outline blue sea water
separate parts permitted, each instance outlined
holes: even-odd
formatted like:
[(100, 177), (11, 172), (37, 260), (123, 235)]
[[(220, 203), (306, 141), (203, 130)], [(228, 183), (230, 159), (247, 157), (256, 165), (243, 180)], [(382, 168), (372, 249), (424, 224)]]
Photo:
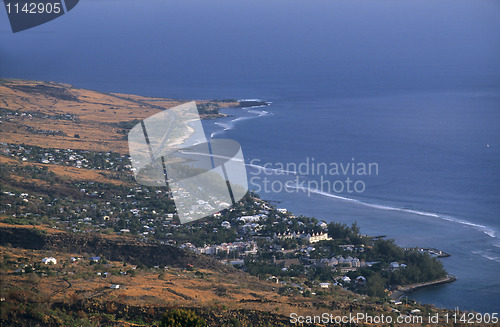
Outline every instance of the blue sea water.
[[(63, 17), (31, 30), (14, 34), (10, 32), (5, 13), (0, 9), (0, 77), (22, 78), (63, 82), (90, 89), (189, 99), (220, 98), (260, 98), (273, 102), (269, 107), (225, 110), (231, 117), (205, 123), (208, 134), (214, 137), (235, 139), (241, 143), (253, 189), (263, 188), (263, 178), (290, 186), (278, 192), (259, 192), (263, 198), (275, 201), (294, 212), (330, 221), (358, 222), (363, 232), (370, 235), (386, 235), (402, 246), (435, 247), (453, 255), (442, 260), (447, 270), (459, 279), (453, 284), (421, 291), (411, 296), (419, 301), (449, 308), (457, 307), (485, 312), (498, 312), (500, 300), (500, 127), (500, 4), (495, 1), (363, 1), (289, 0), (238, 2), (226, 0), (210, 1), (84, 1)], [(323, 178), (332, 182), (346, 177), (327, 174), (282, 174), (258, 169), (258, 164), (301, 163), (307, 160), (322, 163), (377, 163), (378, 174), (350, 176), (366, 185), (363, 192), (336, 192), (331, 189), (308, 193), (291, 187), (297, 181), (307, 186)]]

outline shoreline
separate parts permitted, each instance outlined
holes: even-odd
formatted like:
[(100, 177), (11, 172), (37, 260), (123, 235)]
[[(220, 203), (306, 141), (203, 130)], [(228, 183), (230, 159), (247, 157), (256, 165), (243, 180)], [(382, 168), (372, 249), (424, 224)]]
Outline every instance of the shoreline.
[[(65, 125), (60, 126), (65, 126), (69, 124), (74, 124), (78, 123), (78, 127), (81, 129), (80, 124), (89, 122), (88, 124), (92, 123), (92, 127), (96, 130), (103, 131), (108, 131), (110, 135), (114, 136), (116, 139), (116, 143), (123, 143), (123, 138), (118, 139), (117, 135), (121, 130), (117, 132), (118, 130), (99, 128), (103, 126), (97, 124), (97, 123), (101, 124), (105, 126), (111, 126), (108, 124), (118, 124), (123, 121), (125, 121), (125, 118), (131, 113), (129, 110), (131, 105), (143, 106), (153, 113), (157, 110), (164, 109), (169, 109), (165, 108), (173, 104), (170, 100), (166, 99), (161, 100), (163, 106), (159, 106), (156, 99), (153, 99), (155, 102), (154, 106), (149, 103), (147, 98), (131, 95), (126, 96), (121, 94), (116, 96), (114, 95), (109, 98), (104, 98), (104, 100), (115, 101), (119, 101), (115, 99), (119, 99), (124, 102), (119, 108), (117, 103), (112, 102), (114, 107), (102, 107), (108, 104), (106, 103), (99, 103), (100, 106), (91, 107), (95, 110), (90, 113), (85, 113), (86, 109), (85, 108), (80, 111), (75, 111), (74, 107), (69, 107), (74, 109), (75, 122), (71, 121)], [(418, 289), (426, 287), (434, 286), (451, 282), (450, 280), (447, 281), (439, 280), (426, 283), (414, 285), (407, 286), (408, 288), (405, 292), (412, 292)], [(245, 108), (260, 107), (262, 103), (266, 103), (267, 107), (269, 104), (268, 102), (260, 101), (251, 101), (247, 99), (241, 101), (239, 106), (236, 106), (236, 108)], [(92, 141), (96, 142), (106, 138), (104, 137), (108, 135), (103, 135), (97, 139), (91, 139), (91, 136), (96, 136), (88, 132), (88, 136), (81, 134), (86, 141), (87, 142)], [(71, 138), (71, 135), (76, 131), (72, 130), (66, 133), (67, 135), (63, 137), (65, 141), (72, 143), (76, 142), (75, 140), (76, 136)], [(99, 99), (105, 95), (97, 92), (91, 93), (81, 89), (82, 94), (87, 96), (92, 95)], [(60, 98), (64, 98), (64, 99), (59, 102), (70, 101), (68, 100), (63, 100), (70, 95), (65, 94), (65, 89), (59, 90), (58, 88), (58, 93), (55, 94)], [(53, 93), (44, 94), (48, 92), (38, 93), (34, 91), (39, 91), (35, 86), (32, 87), (36, 90), (28, 89), (32, 91), (31, 93), (36, 93), (36, 96), (53, 96)], [(109, 110), (113, 110), (113, 115), (109, 115), (114, 118), (111, 123), (105, 120), (107, 116), (106, 114)], [(140, 112), (141, 115), (133, 118), (139, 119), (143, 116), (147, 116), (148, 112), (147, 113), (145, 109)], [(96, 115), (100, 115), (101, 120), (96, 123), (95, 118)], [(82, 102), (74, 101), (70, 103), (74, 106)], [(77, 140), (80, 140), (80, 136), (81, 132), (78, 129), (78, 136)], [(30, 112), (29, 109), (23, 108), (22, 111)], [(35, 121), (38, 117), (35, 116), (31, 121)], [(112, 144), (105, 144), (108, 149)], [(92, 120), (91, 122), (87, 116), (92, 116)], [(241, 103), (247, 104), (246, 106), (242, 106)], [(230, 102), (222, 102), (221, 103), (227, 104)], [(65, 107), (59, 110), (68, 109)], [(15, 135), (18, 135), (17, 129)], [(16, 116), (12, 119), (17, 119)], [(75, 121), (81, 118), (82, 122), (81, 120)], [(270, 202), (273, 200), (266, 200)], [(52, 88), (51, 91), (55, 92)], [(80, 94), (76, 94), (75, 97)], [(43, 118), (39, 118), (40, 121)], [(15, 120), (12, 122), (15, 123)], [(46, 89), (42, 89), (42, 91)], [(171, 100), (175, 102), (175, 100)], [(72, 103), (75, 102), (76, 104)], [(59, 137), (58, 135), (55, 136)]]
[[(449, 284), (454, 282), (458, 279), (454, 276), (447, 273), (446, 277), (439, 279), (426, 282), (419, 283), (406, 285), (402, 285), (396, 286), (396, 290), (389, 294), (389, 298), (393, 300), (399, 299), (406, 295), (417, 292), (417, 291), (434, 287)], [(452, 255), (441, 250), (432, 247), (418, 246), (420, 247), (406, 248), (402, 249), (409, 250), (416, 250), (420, 252), (424, 252), (432, 256), (438, 258), (442, 258), (449, 257)], [(384, 235), (378, 235), (374, 236), (368, 236), (374, 239), (384, 239), (388, 236)], [(281, 203), (281, 201), (272, 200), (268, 199), (266, 200), (262, 200), (270, 203), (272, 202)], [(268, 102), (267, 106), (271, 104)]]
[(399, 299), (406, 295), (410, 294), (423, 289), (430, 288), (455, 282), (458, 279), (452, 275), (445, 275), (447, 277), (436, 280), (428, 282), (414, 284), (399, 286), (397, 286), (397, 289), (388, 296), (394, 300)]

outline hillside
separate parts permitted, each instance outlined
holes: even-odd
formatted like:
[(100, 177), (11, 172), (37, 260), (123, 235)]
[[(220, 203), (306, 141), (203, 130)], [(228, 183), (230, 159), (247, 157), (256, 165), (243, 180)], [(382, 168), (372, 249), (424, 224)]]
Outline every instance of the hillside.
[[(108, 151), (112, 148), (115, 153), (127, 154), (128, 148), (125, 136), (129, 129), (135, 125), (138, 121), (164, 110), (180, 104), (187, 101), (111, 93), (106, 93), (76, 88), (70, 85), (57, 83), (19, 80), (5, 80), (0, 80), (0, 140), (6, 143), (23, 144), (62, 149), (78, 149), (96, 151)], [(218, 101), (196, 100), (203, 118), (212, 118), (221, 116), (216, 109), (239, 106), (234, 100)]]
[[(325, 289), (315, 280), (309, 280), (302, 272), (283, 281), (267, 274), (259, 278), (225, 264), (213, 257), (188, 251), (189, 246), (235, 242), (247, 236), (253, 239), (243, 244), (250, 247), (272, 237), (251, 232), (240, 233), (244, 223), (237, 219), (271, 210), (279, 222), (266, 227), (287, 229), (299, 224), (297, 218), (291, 223), (291, 213), (280, 213), (268, 203), (250, 194), (231, 210), (226, 210), (218, 216), (182, 226), (177, 223), (171, 196), (163, 189), (139, 186), (135, 182), (130, 171), (126, 134), (139, 120), (184, 102), (177, 100), (91, 91), (59, 83), (12, 80), (0, 80), (0, 280), (0, 320), (3, 326), (155, 326), (165, 312), (178, 308), (191, 309), (211, 326), (271, 326), (290, 325), (290, 314), (317, 315), (324, 313), (341, 316), (359, 312), (373, 315), (410, 316), (410, 310), (420, 310), (423, 316), (431, 312), (446, 313), (431, 306), (412, 303), (402, 306), (377, 298), (351, 292), (332, 284)], [(219, 108), (248, 105), (230, 100), (222, 101), (202, 100), (197, 103), (204, 118), (220, 118)], [(54, 257), (57, 263), (44, 265), (41, 259)], [(255, 269), (270, 267), (268, 263), (253, 262)], [(224, 219), (231, 220), (231, 228), (220, 228)], [(317, 221), (300, 217), (317, 228)], [(271, 253), (261, 251), (268, 261), (272, 259)], [(274, 261), (272, 270), (283, 271)]]
[[(319, 314), (327, 308), (332, 313), (347, 309), (368, 312), (386, 312), (384, 308), (363, 297), (338, 289), (320, 298), (309, 298), (281, 295), (277, 292), (279, 286), (271, 282), (263, 281), (209, 258), (168, 246), (141, 244), (132, 239), (91, 235), (74, 235), (41, 227), (15, 226), (4, 224), (0, 225), (2, 281), (2, 298), (7, 299), (2, 304), (2, 319), (7, 325), (32, 321), (56, 321), (56, 308), (71, 316), (73, 312), (81, 316), (96, 314), (95, 321), (106, 322), (107, 317), (100, 314), (112, 314), (116, 317), (107, 322), (111, 325), (125, 321), (143, 320), (147, 324), (159, 319), (167, 310), (178, 307), (193, 309), (214, 325), (228, 325), (231, 318), (256, 326), (272, 326), (285, 325), (289, 314), (298, 310), (303, 314)], [(55, 257), (57, 264), (46, 266), (40, 263), (44, 257)], [(108, 287), (112, 284), (117, 284), (121, 287), (114, 291)], [(100, 256), (100, 262), (92, 263), (90, 258)], [(24, 306), (26, 311), (17, 311), (18, 304)], [(37, 315), (32, 311), (40, 311)]]

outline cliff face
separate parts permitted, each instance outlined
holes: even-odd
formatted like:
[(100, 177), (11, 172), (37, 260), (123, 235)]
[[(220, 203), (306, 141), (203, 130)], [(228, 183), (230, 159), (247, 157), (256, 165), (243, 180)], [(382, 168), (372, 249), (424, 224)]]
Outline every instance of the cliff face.
[(85, 235), (71, 234), (62, 232), (56, 233), (48, 233), (36, 228), (0, 227), (0, 245), (10, 244), (11, 246), (29, 249), (55, 250), (70, 253), (74, 253), (89, 254), (95, 256), (101, 256), (113, 261), (121, 261), (136, 265), (141, 264), (148, 266), (168, 266), (184, 268), (191, 264), (195, 267), (209, 269), (221, 272), (241, 273), (240, 271), (210, 258), (167, 245), (155, 244), (144, 244), (130, 238), (107, 237), (96, 235)]
[(9, 244), (14, 247), (19, 247), (29, 249), (42, 249), (46, 244), (46, 235), (38, 229), (30, 228), (10, 228), (0, 227), (0, 245), (4, 245)]

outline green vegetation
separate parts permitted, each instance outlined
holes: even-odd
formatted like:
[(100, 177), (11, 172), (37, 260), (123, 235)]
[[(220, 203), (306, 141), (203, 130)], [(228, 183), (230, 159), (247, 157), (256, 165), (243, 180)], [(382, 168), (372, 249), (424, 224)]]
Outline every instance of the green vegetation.
[(207, 326), (205, 320), (199, 317), (193, 312), (189, 310), (178, 309), (168, 311), (162, 319), (159, 326), (162, 327), (203, 327)]
[[(104, 153), (91, 151), (46, 149), (34, 146), (3, 144), (2, 153), (28, 163), (37, 163), (47, 161), (52, 165), (79, 167), (97, 171), (110, 181), (117, 180), (118, 184), (69, 179), (50, 171), (47, 166), (4, 163), (0, 165), (0, 178), (4, 183), (0, 186), (2, 211), (5, 216), (4, 222), (15, 224), (41, 224), (78, 233), (98, 232), (108, 234), (116, 233), (136, 236), (140, 241), (170, 244), (196, 250), (218, 246), (216, 250), (212, 249), (210, 254), (218, 259), (240, 259), (236, 266), (255, 276), (265, 279), (274, 276), (307, 294), (321, 283), (328, 282), (359, 293), (382, 297), (386, 295), (386, 290), (401, 285), (432, 281), (445, 277), (446, 273), (440, 261), (426, 253), (403, 249), (390, 240), (378, 239), (362, 235), (356, 222), (350, 226), (339, 222), (321, 223), (313, 217), (295, 216), (259, 199), (257, 194), (249, 193), (233, 208), (220, 211), (219, 215), (184, 225), (178, 225), (172, 195), (168, 189), (142, 186), (133, 183), (129, 158), (113, 152)], [(327, 233), (329, 238), (313, 244), (309, 242), (308, 236)], [(116, 123), (117, 128), (129, 129), (139, 121)], [(226, 244), (242, 243), (240, 248), (228, 250)], [(348, 276), (351, 281), (339, 280)], [(251, 221), (247, 221), (242, 217), (250, 217)]]

